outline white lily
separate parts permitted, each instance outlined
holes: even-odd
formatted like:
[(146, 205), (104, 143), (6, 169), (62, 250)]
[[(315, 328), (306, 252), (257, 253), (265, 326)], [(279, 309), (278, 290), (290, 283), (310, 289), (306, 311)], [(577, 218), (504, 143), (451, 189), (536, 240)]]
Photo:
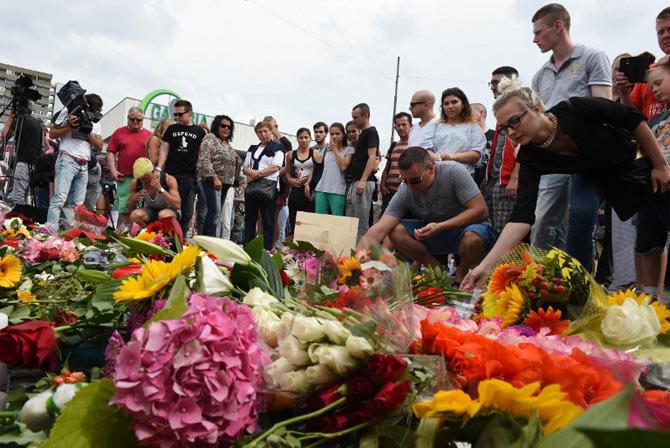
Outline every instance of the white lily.
[(226, 263), (233, 263), (247, 265), (252, 262), (251, 258), (241, 247), (229, 240), (207, 236), (197, 235), (192, 238), (200, 247), (206, 250), (215, 256), (220, 260)]
[(228, 292), (233, 289), (233, 285), (228, 278), (217, 266), (214, 261), (204, 255), (202, 256), (203, 278), (204, 289), (206, 293), (214, 295)]
[(8, 326), (9, 321), (8, 316), (7, 314), (0, 312), (0, 330), (1, 330)]

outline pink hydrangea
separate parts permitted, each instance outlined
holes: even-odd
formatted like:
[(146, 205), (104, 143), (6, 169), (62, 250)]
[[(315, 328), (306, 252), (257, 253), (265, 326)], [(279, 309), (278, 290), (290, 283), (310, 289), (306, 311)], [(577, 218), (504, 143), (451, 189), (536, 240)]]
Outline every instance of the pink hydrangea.
[(74, 242), (66, 240), (57, 236), (49, 236), (44, 242), (38, 238), (32, 238), (26, 241), (22, 257), (27, 261), (34, 264), (41, 263), (47, 261), (57, 261), (74, 262), (80, 258), (80, 253), (76, 248)]
[(251, 310), (228, 299), (211, 297), (204, 294), (192, 294), (189, 309), (180, 320), (152, 322), (147, 328), (139, 328), (134, 331), (128, 344), (119, 351), (113, 375), (116, 391), (111, 403), (120, 406), (132, 416), (134, 431), (141, 444), (162, 447), (198, 446), (216, 446), (233, 444), (244, 432), (251, 433), (257, 429), (258, 405), (257, 392), (262, 384), (262, 364), (263, 354), (257, 342), (256, 327)]

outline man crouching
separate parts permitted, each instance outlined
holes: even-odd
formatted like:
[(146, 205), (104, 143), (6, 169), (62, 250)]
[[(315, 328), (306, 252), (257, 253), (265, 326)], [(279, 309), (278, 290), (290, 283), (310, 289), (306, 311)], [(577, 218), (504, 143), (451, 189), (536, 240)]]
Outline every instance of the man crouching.
[[(425, 265), (439, 265), (436, 255), (457, 254), (460, 259), (455, 278), (459, 283), (468, 270), (478, 265), (497, 238), (495, 230), (487, 223), (488, 210), (479, 189), (467, 170), (461, 164), (454, 162), (433, 162), (427, 150), (419, 147), (410, 147), (404, 151), (399, 160), (399, 167), (402, 184), (377, 224), (371, 227), (359, 243), (358, 248), (362, 248), (372, 242), (380, 242), (388, 235), (397, 250), (410, 259)], [(417, 219), (403, 219), (410, 216)]]

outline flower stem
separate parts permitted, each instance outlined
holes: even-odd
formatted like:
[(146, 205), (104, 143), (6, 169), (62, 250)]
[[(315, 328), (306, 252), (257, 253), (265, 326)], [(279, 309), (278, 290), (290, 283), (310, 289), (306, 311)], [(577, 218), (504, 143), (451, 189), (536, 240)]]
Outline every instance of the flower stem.
[(344, 403), (346, 401), (346, 397), (341, 397), (341, 398), (330, 404), (316, 411), (279, 422), (243, 447), (250, 447), (248, 448), (256, 447), (262, 441), (279, 429), (287, 426), (293, 424), (305, 421), (318, 416), (322, 415)]
[(298, 440), (318, 437), (322, 439), (311, 444), (306, 446), (306, 448), (311, 448), (316, 447), (322, 444), (331, 439), (338, 438), (365, 428), (371, 425), (371, 422), (366, 422), (360, 424), (335, 433), (312, 433), (307, 437)]

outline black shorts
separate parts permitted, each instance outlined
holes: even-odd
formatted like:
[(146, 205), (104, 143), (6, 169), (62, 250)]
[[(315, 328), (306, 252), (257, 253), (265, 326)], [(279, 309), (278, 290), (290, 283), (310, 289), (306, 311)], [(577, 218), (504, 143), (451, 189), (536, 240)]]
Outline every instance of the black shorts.
[(669, 192), (662, 195), (655, 195), (648, 204), (638, 211), (638, 217), (636, 241), (636, 245), (635, 249), (637, 253), (644, 254), (663, 249), (666, 246), (670, 229), (670, 203)]

